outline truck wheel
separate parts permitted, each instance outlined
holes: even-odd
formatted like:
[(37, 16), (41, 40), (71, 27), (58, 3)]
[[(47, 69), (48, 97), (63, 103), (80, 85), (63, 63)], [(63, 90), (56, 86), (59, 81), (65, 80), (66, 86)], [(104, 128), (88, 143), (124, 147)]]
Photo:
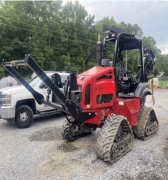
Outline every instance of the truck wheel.
[(15, 121), (16, 125), (20, 128), (28, 128), (31, 124), (33, 121), (33, 113), (32, 109), (28, 106), (27, 105), (23, 105), (19, 107), (18, 107), (16, 111)]

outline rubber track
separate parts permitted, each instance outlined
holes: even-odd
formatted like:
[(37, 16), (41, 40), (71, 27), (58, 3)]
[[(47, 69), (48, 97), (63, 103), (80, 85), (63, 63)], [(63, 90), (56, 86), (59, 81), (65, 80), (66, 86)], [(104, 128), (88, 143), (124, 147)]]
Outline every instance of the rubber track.
[(70, 124), (67, 120), (65, 120), (62, 127), (61, 134), (63, 138), (64, 139), (68, 141), (72, 141), (77, 139), (77, 137), (70, 137), (69, 132), (69, 131), (72, 126), (71, 122)]
[[(81, 138), (89, 135), (93, 132), (75, 132), (75, 134), (71, 134), (70, 129), (73, 127), (71, 126), (76, 126), (75, 124), (69, 123), (66, 119), (64, 123), (64, 125), (63, 123), (61, 134), (64, 140), (65, 139), (67, 141), (73, 141), (79, 138)], [(73, 131), (72, 129), (72, 133), (74, 133)]]
[[(120, 125), (123, 120), (125, 120), (125, 117), (121, 116), (109, 115), (105, 121), (96, 143), (96, 150), (99, 157), (106, 162), (110, 162), (108, 163), (112, 164), (118, 160), (119, 160), (121, 156), (122, 156), (132, 149), (132, 143), (131, 145), (129, 149), (124, 153), (120, 156), (114, 160), (111, 159), (111, 148), (113, 144), (115, 138)], [(131, 132), (132, 137), (132, 141), (133, 143), (133, 133), (128, 123), (129, 130), (129, 132)], [(125, 122), (129, 123), (127, 121)]]
[[(154, 111), (153, 109), (152, 107), (144, 107), (146, 106), (142, 107), (140, 114), (139, 120), (140, 124), (138, 126), (134, 127), (133, 128), (134, 134), (135, 132), (136, 137), (142, 140), (146, 140), (150, 138), (156, 134), (157, 134), (158, 130), (158, 128), (156, 132), (149, 136), (146, 136), (145, 134), (145, 130), (148, 120), (150, 113), (152, 110)], [(156, 116), (155, 111), (154, 113), (155, 117), (156, 117)], [(157, 118), (156, 119), (158, 125), (158, 121)]]

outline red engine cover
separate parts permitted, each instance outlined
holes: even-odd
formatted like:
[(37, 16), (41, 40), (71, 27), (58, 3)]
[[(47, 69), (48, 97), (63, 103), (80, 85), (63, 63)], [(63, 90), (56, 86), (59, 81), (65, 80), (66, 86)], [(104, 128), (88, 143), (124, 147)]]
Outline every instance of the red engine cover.
[[(81, 86), (82, 96), (81, 102), (80, 103), (83, 110), (89, 109), (104, 108), (108, 107), (113, 105), (113, 100), (116, 96), (116, 90), (114, 78), (114, 70), (112, 67), (108, 66), (107, 67), (97, 66), (99, 67), (94, 67), (83, 73), (78, 75), (77, 80), (78, 85)], [(103, 95), (106, 96), (111, 94), (112, 96), (112, 97), (110, 101), (105, 103), (101, 102), (98, 103), (97, 100), (102, 98), (99, 96)], [(88, 85), (90, 86), (90, 102), (89, 100), (86, 104), (85, 98), (86, 100), (86, 93)]]

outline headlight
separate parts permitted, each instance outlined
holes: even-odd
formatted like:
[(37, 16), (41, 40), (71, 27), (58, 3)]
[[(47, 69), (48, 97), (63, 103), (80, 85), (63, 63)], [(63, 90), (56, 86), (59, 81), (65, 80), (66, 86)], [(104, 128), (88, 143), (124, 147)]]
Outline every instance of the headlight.
[(2, 98), (0, 99), (1, 103), (0, 104), (3, 105), (11, 105), (11, 94), (2, 94)]

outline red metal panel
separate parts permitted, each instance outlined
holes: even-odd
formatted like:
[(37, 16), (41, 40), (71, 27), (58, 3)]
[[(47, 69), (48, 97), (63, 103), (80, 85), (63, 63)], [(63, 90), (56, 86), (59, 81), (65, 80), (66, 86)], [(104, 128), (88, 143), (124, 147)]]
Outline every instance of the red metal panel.
[(131, 126), (137, 126), (139, 123), (138, 119), (140, 108), (140, 99), (138, 98), (133, 98), (131, 99), (116, 99), (114, 102), (114, 113), (117, 115), (122, 115), (126, 117), (129, 122)]
[(104, 67), (102, 66), (96, 66), (78, 75), (79, 76), (91, 76), (95, 77), (101, 74), (104, 74), (106, 71), (113, 70), (113, 68), (109, 66)]
[[(90, 112), (93, 112), (93, 110), (96, 114), (96, 116), (87, 120), (85, 123), (91, 124), (95, 124), (95, 125), (99, 126), (101, 120), (104, 120), (108, 115), (112, 113), (112, 107), (107, 107), (109, 108), (94, 109), (90, 110), (91, 111)], [(88, 111), (89, 113), (89, 111), (88, 109), (87, 113)]]
[[(113, 105), (113, 100), (115, 98), (116, 94), (116, 89), (114, 79), (114, 71), (112, 67), (108, 66), (105, 67), (99, 66), (95, 67), (92, 67), (94, 68), (88, 70), (83, 73), (78, 75), (77, 78), (77, 82), (82, 88), (82, 96), (81, 105), (82, 109), (101, 108), (109, 107)], [(102, 95), (100, 94), (113, 94), (113, 98), (109, 103), (107, 103), (97, 104), (96, 99), (98, 95)], [(90, 104), (86, 105), (84, 102), (85, 98), (86, 87), (89, 83), (91, 86), (91, 98), (90, 96), (91, 101)], [(105, 78), (101, 78), (105, 75), (108, 76)], [(111, 77), (111, 79), (106, 78), (108, 77)]]
[[(93, 95), (92, 93), (93, 83), (91, 74), (90, 76), (87, 76), (79, 75), (77, 79), (77, 84), (81, 86), (82, 96), (82, 98), (80, 102), (82, 109), (89, 109), (93, 108), (93, 101), (92, 97)], [(90, 85), (90, 104), (85, 104), (85, 96), (86, 88), (89, 83)]]

